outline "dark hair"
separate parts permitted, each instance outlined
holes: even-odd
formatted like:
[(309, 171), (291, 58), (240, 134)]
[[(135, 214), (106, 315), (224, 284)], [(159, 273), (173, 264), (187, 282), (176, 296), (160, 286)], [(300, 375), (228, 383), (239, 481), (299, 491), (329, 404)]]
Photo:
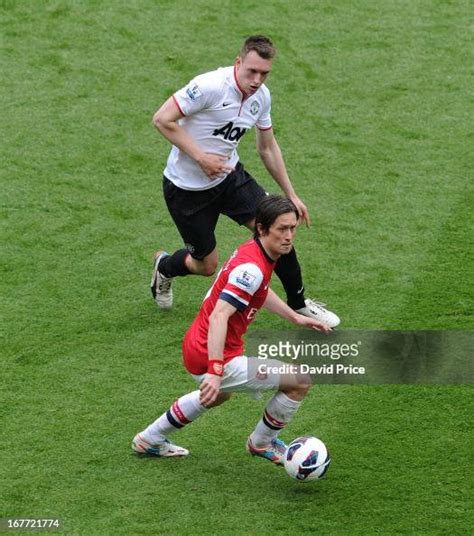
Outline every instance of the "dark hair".
[(261, 58), (268, 60), (272, 59), (276, 55), (276, 50), (272, 42), (268, 37), (261, 35), (252, 35), (246, 39), (240, 51), (240, 57), (243, 58), (252, 50), (256, 52)]
[(297, 208), (290, 199), (277, 195), (267, 195), (259, 204), (256, 211), (254, 237), (256, 238), (260, 235), (257, 226), (259, 223), (261, 227), (261, 231), (268, 232), (272, 225), (281, 214), (294, 213), (298, 221), (299, 219), (299, 214)]

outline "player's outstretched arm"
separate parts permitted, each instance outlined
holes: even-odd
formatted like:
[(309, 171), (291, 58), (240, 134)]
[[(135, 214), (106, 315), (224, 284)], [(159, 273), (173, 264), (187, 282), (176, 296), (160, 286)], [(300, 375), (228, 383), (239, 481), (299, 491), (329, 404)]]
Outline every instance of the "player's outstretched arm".
[(332, 330), (329, 326), (313, 319), (302, 315), (296, 312), (292, 309), (282, 300), (278, 296), (272, 289), (268, 289), (268, 293), (267, 298), (264, 304), (264, 308), (297, 325), (304, 326), (324, 333), (328, 333)]
[(173, 97), (170, 97), (153, 116), (153, 124), (162, 135), (170, 142), (195, 160), (199, 160), (205, 154), (202, 150), (182, 127), (178, 124), (178, 120), (182, 118), (183, 116)]
[(306, 206), (297, 195), (289, 178), (281, 150), (275, 137), (272, 129), (264, 130), (257, 129), (257, 151), (267, 170), (280, 187), (286, 196), (294, 203), (298, 210), (301, 219), (305, 222), (308, 227), (312, 223)]

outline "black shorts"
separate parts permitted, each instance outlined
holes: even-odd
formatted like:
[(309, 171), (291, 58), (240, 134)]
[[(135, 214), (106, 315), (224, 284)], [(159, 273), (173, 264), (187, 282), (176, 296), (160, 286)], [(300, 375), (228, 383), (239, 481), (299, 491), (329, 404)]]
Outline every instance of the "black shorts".
[(255, 217), (256, 209), (259, 202), (266, 194), (265, 190), (259, 185), (251, 175), (246, 172), (243, 165), (239, 162), (234, 171), (229, 174), (224, 181), (211, 189), (200, 191), (192, 191), (179, 188), (164, 176), (163, 181), (163, 187), (164, 197), (169, 211), (188, 250), (193, 258), (201, 260), (213, 251), (216, 246), (215, 230), (220, 213), (224, 214), (241, 225), (249, 222)]

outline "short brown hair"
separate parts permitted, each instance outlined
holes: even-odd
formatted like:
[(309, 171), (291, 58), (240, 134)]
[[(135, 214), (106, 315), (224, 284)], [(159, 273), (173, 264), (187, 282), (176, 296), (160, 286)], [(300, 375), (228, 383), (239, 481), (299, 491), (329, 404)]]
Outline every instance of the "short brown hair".
[(276, 53), (276, 49), (273, 44), (271, 40), (267, 37), (262, 35), (252, 35), (246, 39), (240, 51), (240, 57), (243, 58), (252, 50), (256, 52), (261, 58), (268, 60), (273, 59)]
[[(262, 234), (266, 234), (279, 216), (288, 213), (294, 213), (298, 222), (299, 216), (298, 210), (290, 199), (277, 195), (266, 195), (260, 202), (257, 207), (255, 221), (254, 237), (257, 238)], [(260, 231), (258, 228), (258, 224), (260, 224)]]

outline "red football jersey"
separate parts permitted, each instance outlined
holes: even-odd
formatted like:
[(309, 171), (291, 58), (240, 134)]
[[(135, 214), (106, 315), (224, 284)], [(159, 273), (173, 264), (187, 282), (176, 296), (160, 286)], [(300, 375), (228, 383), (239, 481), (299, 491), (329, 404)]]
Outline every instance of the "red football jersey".
[(224, 350), (224, 363), (244, 353), (244, 344), (242, 338), (257, 312), (263, 305), (266, 299), (271, 278), (275, 263), (267, 254), (258, 239), (252, 239), (240, 246), (222, 268), (202, 304), (201, 309), (185, 335), (183, 342), (183, 354), (185, 367), (191, 374), (202, 374), (207, 372), (208, 352), (207, 344), (209, 324), (209, 318), (219, 298), (232, 304), (237, 310), (229, 319)]

